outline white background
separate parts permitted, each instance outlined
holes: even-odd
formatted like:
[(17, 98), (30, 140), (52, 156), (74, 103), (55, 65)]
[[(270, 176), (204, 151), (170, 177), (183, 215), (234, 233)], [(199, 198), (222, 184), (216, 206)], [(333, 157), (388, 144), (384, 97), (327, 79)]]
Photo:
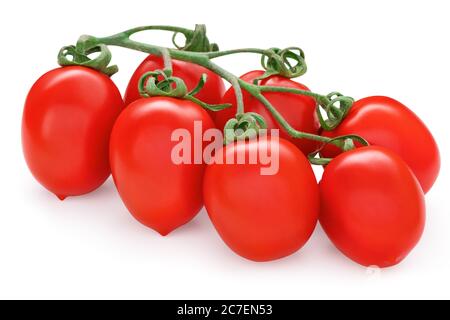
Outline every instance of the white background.
[[(0, 88), (2, 94), (0, 124), (1, 149), (0, 164), (0, 298), (68, 298), (239, 299), (413, 298), (450, 298), (450, 211), (448, 206), (450, 149), (449, 128), (450, 104), (449, 100), (450, 80), (449, 1), (299, 1), (223, 1), (77, 1), (72, 3), (43, 0), (1, 2), (0, 21), (2, 31)], [(337, 90), (357, 98), (378, 94), (394, 97), (409, 106), (429, 125), (441, 148), (443, 165), (439, 181), (427, 197), (428, 221), (425, 235), (416, 250), (400, 266), (379, 272), (371, 272), (349, 261), (334, 249), (321, 230), (317, 231), (309, 243), (301, 252), (281, 261), (264, 264), (251, 263), (236, 256), (220, 241), (204, 211), (193, 222), (165, 238), (140, 225), (127, 213), (110, 181), (93, 194), (60, 202), (36, 183), (26, 168), (21, 152), (20, 131), (22, 107), (27, 91), (40, 75), (56, 66), (55, 57), (61, 46), (74, 43), (80, 34), (109, 35), (138, 25), (167, 24), (191, 27), (196, 23), (207, 23), (210, 40), (220, 43), (223, 49), (246, 47), (301, 46), (306, 51), (309, 73), (299, 80), (315, 91), (326, 93)], [(114, 59), (122, 71), (113, 78), (123, 91), (131, 73), (145, 55), (121, 49), (113, 49)], [(259, 67), (259, 58), (251, 55), (223, 58), (222, 65), (237, 74)], [(147, 41), (169, 44), (170, 34), (145, 35)]]

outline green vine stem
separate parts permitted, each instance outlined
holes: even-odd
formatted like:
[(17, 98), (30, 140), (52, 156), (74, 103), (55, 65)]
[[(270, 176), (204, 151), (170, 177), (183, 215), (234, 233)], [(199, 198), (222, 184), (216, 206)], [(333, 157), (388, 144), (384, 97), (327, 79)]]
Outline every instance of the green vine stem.
[[(333, 143), (344, 150), (344, 145), (348, 145), (348, 139), (357, 140), (366, 144), (365, 140), (360, 137), (344, 137), (332, 139), (325, 137), (298, 131), (293, 128), (262, 93), (269, 92), (280, 92), (303, 95), (313, 97), (318, 103), (318, 114), (322, 127), (326, 130), (331, 130), (337, 127), (349, 111), (353, 103), (353, 99), (334, 92), (328, 95), (323, 95), (316, 93), (292, 88), (261, 86), (257, 83), (247, 83), (212, 61), (217, 58), (242, 53), (252, 53), (261, 55), (261, 61), (266, 73), (262, 78), (277, 74), (289, 78), (293, 78), (303, 75), (307, 69), (302, 49), (294, 47), (285, 49), (272, 48), (268, 50), (253, 48), (219, 51), (217, 44), (211, 44), (206, 36), (206, 27), (198, 24), (194, 30), (168, 26), (148, 26), (135, 28), (107, 37), (82, 36), (75, 47), (69, 54), (73, 56), (74, 63), (89, 63), (89, 50), (107, 50), (108, 46), (116, 46), (139, 51), (158, 56), (162, 56), (164, 61), (164, 73), (166, 83), (161, 84), (154, 80), (147, 89), (147, 92), (171, 87), (171, 83), (179, 84), (178, 80), (171, 79), (172, 73), (171, 59), (184, 61), (199, 65), (213, 72), (229, 82), (235, 91), (237, 107), (236, 122), (230, 122), (228, 128), (243, 122), (250, 123), (252, 127), (261, 127), (262, 122), (258, 115), (244, 112), (243, 89), (262, 103), (278, 122), (291, 136), (301, 139), (308, 139), (321, 142), (325, 144)], [(161, 30), (174, 32), (173, 40), (175, 49), (140, 42), (130, 39), (134, 34), (148, 30)], [(177, 34), (184, 34), (187, 43), (183, 46), (176, 45), (175, 38)], [(105, 71), (110, 60), (110, 54), (102, 62), (100, 71)], [(182, 90), (185, 97), (205, 107), (200, 101), (196, 101), (195, 94), (186, 94)], [(63, 53), (67, 54), (67, 48), (66, 51), (60, 53), (60, 61), (62, 65), (67, 65)], [(328, 120), (323, 117), (322, 111), (326, 112)], [(96, 68), (95, 63), (91, 63), (90, 67)], [(77, 56), (81, 56), (81, 60), (77, 61)], [(142, 82), (140, 89), (144, 90)], [(218, 110), (225, 106), (221, 105)]]
[(161, 52), (166, 51), (171, 58), (173, 59), (190, 62), (204, 67), (217, 74), (230, 83), (234, 89), (237, 97), (238, 114), (244, 114), (244, 109), (243, 96), (238, 77), (227, 71), (211, 61), (208, 53), (195, 52), (176, 49), (169, 49), (154, 45), (138, 42), (130, 39), (131, 36), (136, 33), (145, 30), (152, 30), (152, 27), (142, 27), (129, 30), (109, 37), (99, 38), (97, 40), (99, 44), (103, 44), (109, 46), (117, 46), (135, 50), (159, 56), (161, 56)]

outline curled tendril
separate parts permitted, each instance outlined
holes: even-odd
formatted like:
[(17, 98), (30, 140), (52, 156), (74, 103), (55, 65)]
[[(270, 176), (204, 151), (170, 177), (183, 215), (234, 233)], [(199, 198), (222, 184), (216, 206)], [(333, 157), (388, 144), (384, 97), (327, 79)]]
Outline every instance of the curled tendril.
[(202, 101), (195, 97), (203, 88), (207, 80), (207, 75), (203, 74), (200, 79), (198, 84), (193, 90), (189, 91), (185, 83), (181, 78), (170, 76), (163, 70), (158, 70), (145, 73), (139, 80), (138, 87), (141, 96), (145, 98), (160, 96), (184, 99), (191, 101), (199, 105), (203, 108), (213, 111), (219, 111), (232, 106), (230, 104), (209, 104)]
[[(266, 78), (273, 75), (279, 75), (283, 76), (287, 78), (294, 78), (299, 77), (303, 75), (307, 72), (307, 66), (305, 60), (305, 56), (304, 52), (301, 48), (295, 47), (291, 47), (282, 50), (278, 48), (272, 48), (268, 50), (268, 54), (263, 55), (261, 59), (261, 63), (266, 72), (259, 80)], [(292, 65), (291, 61), (296, 62)]]
[(255, 138), (258, 134), (261, 129), (267, 129), (267, 125), (263, 117), (256, 113), (250, 112), (242, 115), (236, 118), (230, 119), (227, 123), (224, 130), (225, 136), (225, 146), (236, 141), (249, 140)]
[[(350, 97), (345, 96), (338, 92), (332, 92), (326, 96), (321, 99), (318, 99), (317, 112), (318, 117), (322, 128), (327, 131), (331, 131), (338, 127), (343, 120), (344, 120), (354, 103), (354, 99)], [(327, 116), (327, 119), (325, 119), (322, 113), (322, 109), (324, 110)]]
[(184, 82), (181, 78), (173, 77), (169, 77), (164, 71), (158, 70), (145, 73), (140, 79), (138, 85), (139, 91), (141, 96), (145, 97), (162, 96), (178, 98), (182, 98), (187, 95), (188, 91), (186, 86)]
[(323, 151), (325, 147), (331, 144), (335, 145), (339, 148), (344, 152), (352, 150), (356, 148), (355, 143), (356, 142), (363, 146), (369, 146), (370, 144), (365, 139), (360, 136), (356, 135), (344, 135), (346, 136), (341, 136), (331, 139), (327, 142), (322, 144), (320, 148), (312, 153), (308, 155), (308, 158), (311, 163), (315, 165), (327, 165), (334, 159), (328, 158), (315, 158)]
[(184, 46), (181, 46), (177, 43), (176, 38), (181, 32), (174, 32), (172, 39), (173, 45), (179, 50), (185, 51), (200, 52), (212, 52), (219, 51), (219, 46), (215, 43), (210, 43), (210, 42), (206, 35), (206, 26), (201, 24), (197, 24), (194, 31), (188, 32), (187, 31), (182, 33), (185, 38), (185, 42)]
[[(76, 46), (66, 46), (61, 49), (58, 55), (58, 63), (62, 66), (83, 66), (97, 70), (109, 76), (111, 76), (118, 72), (118, 67), (115, 65), (109, 66), (112, 59), (112, 54), (106, 45), (95, 42), (93, 37), (82, 36)], [(89, 56), (95, 53), (100, 53), (93, 60)]]

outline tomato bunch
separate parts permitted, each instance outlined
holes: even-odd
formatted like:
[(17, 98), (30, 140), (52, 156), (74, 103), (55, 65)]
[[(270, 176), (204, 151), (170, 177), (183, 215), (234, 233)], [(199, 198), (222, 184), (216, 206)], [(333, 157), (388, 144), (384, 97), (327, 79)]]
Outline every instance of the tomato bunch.
[[(439, 174), (440, 158), (437, 144), (427, 127), (409, 108), (392, 98), (377, 96), (356, 101), (336, 93), (325, 96), (311, 92), (308, 87), (291, 79), (305, 72), (303, 52), (296, 56), (291, 49), (255, 50), (263, 55), (263, 70), (252, 71), (238, 78), (211, 62), (213, 58), (240, 51), (220, 52), (206, 37), (204, 28), (198, 26), (194, 31), (172, 27), (160, 27), (164, 30), (184, 33), (188, 42), (184, 48), (169, 49), (133, 42), (129, 37), (136, 32), (157, 27), (138, 28), (107, 38), (81, 37), (77, 45), (61, 50), (59, 59), (61, 67), (45, 74), (32, 87), (27, 97), (23, 114), (22, 141), (25, 159), (36, 180), (62, 200), (70, 196), (80, 196), (99, 188), (111, 174), (120, 196), (128, 210), (139, 222), (165, 236), (190, 221), (205, 207), (211, 221), (221, 238), (236, 254), (253, 261), (271, 261), (292, 255), (306, 244), (319, 223), (335, 246), (347, 257), (364, 266), (389, 267), (401, 263), (419, 242), (425, 227), (425, 194), (430, 191)], [(107, 45), (117, 45), (151, 53), (132, 74), (124, 99), (110, 77), (117, 69), (108, 66), (111, 58)], [(323, 165), (324, 173), (320, 183), (316, 179), (311, 164)], [(233, 85), (226, 92), (222, 77)], [(88, 58), (93, 52), (101, 52), (97, 59)], [(288, 59), (298, 61), (298, 66), (292, 66)]]

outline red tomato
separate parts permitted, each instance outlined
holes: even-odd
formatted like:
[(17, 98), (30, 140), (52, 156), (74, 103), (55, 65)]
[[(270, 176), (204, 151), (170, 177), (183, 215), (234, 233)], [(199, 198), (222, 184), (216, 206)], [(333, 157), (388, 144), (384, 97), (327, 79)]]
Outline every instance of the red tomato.
[(244, 154), (247, 160), (252, 152), (258, 152), (268, 150), (276, 153), (276, 145), (279, 150), (279, 171), (273, 175), (261, 175), (261, 168), (268, 168), (260, 159), (254, 164), (211, 164), (207, 168), (204, 180), (204, 196), (206, 209), (216, 229), (226, 244), (239, 255), (250, 260), (261, 262), (275, 260), (291, 255), (303, 247), (310, 237), (317, 223), (319, 211), (319, 195), (318, 186), (310, 164), (304, 155), (291, 143), (281, 139), (277, 145), (270, 143), (271, 139), (248, 140), (245, 144), (232, 144), (225, 147), (223, 154), (224, 159)]
[[(371, 145), (376, 145), (385, 147), (400, 155), (403, 159), (410, 167), (418, 179), (424, 192), (427, 193), (432, 187), (438, 176), (440, 169), (440, 157), (438, 147), (432, 135), (423, 122), (409, 109), (399, 102), (391, 98), (378, 96), (365, 98), (356, 102), (347, 117), (338, 128), (333, 131), (323, 133), (324, 136), (333, 137), (351, 134), (356, 134), (361, 136), (367, 140)], [(326, 147), (322, 154), (324, 157), (333, 157), (340, 153), (340, 150), (331, 145)]]
[[(320, 126), (316, 112), (316, 103), (314, 99), (310, 97), (300, 95), (285, 93), (264, 93), (264, 95), (292, 126), (295, 129), (306, 133), (319, 134)], [(263, 116), (267, 123), (269, 129), (280, 129), (280, 137), (294, 143), (303, 153), (307, 155), (317, 150), (318, 146), (317, 142), (309, 140), (292, 138), (285, 130), (281, 128), (277, 122), (263, 104), (246, 92), (244, 91), (245, 112), (255, 112)], [(231, 103), (233, 107), (225, 109), (214, 114), (213, 118), (218, 129), (223, 129), (230, 118), (235, 118), (237, 111), (235, 94), (233, 88), (230, 88), (222, 99), (222, 103)], [(307, 87), (291, 80), (280, 76), (273, 76), (260, 82), (261, 85), (293, 88), (310, 91)], [(255, 79), (263, 75), (264, 71), (253, 71), (246, 74), (241, 77), (244, 81), (251, 82)]]
[[(112, 172), (118, 190), (122, 199), (129, 210), (138, 221), (165, 236), (175, 229), (193, 219), (203, 206), (202, 193), (202, 182), (205, 164), (176, 164), (172, 160), (172, 151), (178, 143), (172, 141), (172, 133), (178, 129), (185, 129), (194, 138), (194, 121), (202, 121), (203, 131), (213, 128), (213, 123), (207, 112), (197, 105), (189, 101), (172, 98), (156, 97), (138, 100), (127, 107), (118, 119), (112, 132), (110, 154)], [(195, 153), (191, 152), (192, 158)]]
[(28, 165), (35, 178), (46, 188), (55, 194), (62, 200), (68, 196), (76, 196), (88, 193), (96, 189), (103, 184), (110, 174), (109, 157), (109, 144), (110, 132), (117, 117), (123, 108), (123, 101), (119, 91), (112, 81), (107, 76), (89, 68), (79, 67), (64, 67), (49, 72), (40, 78), (34, 85), (28, 95), (23, 115), (22, 132), (23, 151)]
[(419, 241), (423, 232), (425, 223), (425, 206), (424, 195), (417, 180), (409, 168), (399, 156), (385, 148), (373, 146), (356, 149), (345, 153), (332, 161), (327, 167), (320, 185), (321, 199), (321, 207), (320, 222), (329, 237), (339, 250), (351, 259), (364, 266), (390, 267), (399, 263), (406, 257)]
[[(195, 97), (209, 104), (219, 104), (225, 91), (225, 87), (221, 78), (217, 75), (204, 67), (188, 62), (176, 60), (172, 60), (173, 68), (173, 76), (178, 77), (184, 80), (187, 86), (188, 90), (194, 89), (197, 85), (203, 73), (207, 75), (207, 81), (204, 87)], [(164, 68), (163, 60), (161, 57), (150, 55), (142, 62), (133, 75), (129, 83), (125, 96), (125, 105), (128, 105), (141, 98), (138, 88), (138, 83), (142, 75), (150, 71), (153, 71)]]

